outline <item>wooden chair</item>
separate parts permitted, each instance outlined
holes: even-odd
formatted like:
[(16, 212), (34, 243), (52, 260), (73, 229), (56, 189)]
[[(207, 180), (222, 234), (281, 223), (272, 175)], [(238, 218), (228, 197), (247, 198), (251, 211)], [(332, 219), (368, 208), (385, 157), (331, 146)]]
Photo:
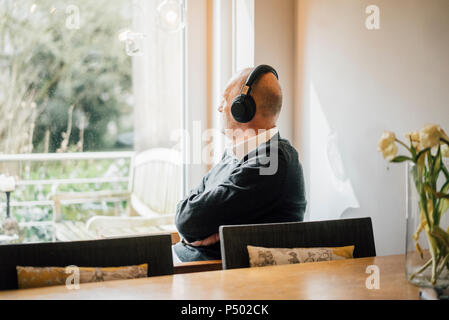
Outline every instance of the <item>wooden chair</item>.
[[(120, 236), (127, 236), (165, 231), (176, 231), (174, 224), (174, 218), (177, 204), (181, 197), (181, 191), (182, 160), (180, 152), (172, 149), (155, 148), (135, 155), (131, 162), (130, 177), (128, 191), (103, 191), (83, 193), (55, 193), (51, 196), (54, 201), (54, 215), (57, 239), (64, 241), (70, 241), (77, 237), (81, 239), (103, 238)], [(127, 216), (95, 216), (89, 219), (85, 224), (63, 221), (61, 211), (61, 204), (65, 201), (72, 201), (76, 199), (89, 199), (93, 201), (128, 200)]]
[(82, 241), (47, 243), (17, 244), (0, 246), (0, 290), (18, 289), (16, 266), (55, 267), (65, 267), (71, 265), (82, 267), (105, 267), (139, 265), (148, 262), (148, 276), (173, 275), (173, 266), (171, 246), (171, 233), (163, 234), (137, 237)]
[(249, 267), (249, 258), (246, 246), (249, 245), (265, 247), (278, 248), (311, 247), (335, 247), (340, 246), (355, 245), (354, 258), (376, 256), (374, 239), (371, 218), (358, 218), (356, 219), (347, 219), (323, 221), (282, 223), (251, 225), (227, 226), (221, 226), (219, 230), (220, 234), (221, 250), (223, 269), (228, 269)]

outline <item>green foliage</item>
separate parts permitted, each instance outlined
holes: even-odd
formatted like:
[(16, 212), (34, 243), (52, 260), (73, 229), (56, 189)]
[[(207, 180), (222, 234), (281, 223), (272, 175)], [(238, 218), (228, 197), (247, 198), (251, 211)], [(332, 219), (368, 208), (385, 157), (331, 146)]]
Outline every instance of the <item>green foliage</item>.
[(398, 156), (396, 157), (390, 161), (394, 163), (399, 163), (407, 161), (412, 161), (412, 158), (404, 156)]
[[(0, 111), (9, 110), (13, 117), (12, 124), (19, 115), (18, 108), (24, 102), (34, 101), (38, 107), (36, 117), (28, 116), (24, 123), (36, 122), (32, 132), (33, 152), (44, 152), (46, 131), (50, 131), (48, 151), (53, 152), (59, 148), (63, 139), (62, 133), (67, 130), (70, 106), (74, 104), (73, 127), (70, 133), (69, 145), (76, 145), (84, 137), (84, 150), (102, 150), (114, 148), (116, 136), (108, 133), (108, 125), (114, 123), (119, 132), (131, 131), (132, 127), (121, 120), (132, 112), (132, 102), (131, 59), (126, 54), (123, 43), (118, 40), (118, 34), (121, 29), (130, 27), (131, 17), (122, 14), (130, 11), (129, 0), (80, 0), (71, 2), (50, 0), (33, 1), (27, 0), (3, 0), (0, 9), (0, 66), (6, 70), (0, 79)], [(66, 20), (71, 16), (65, 10), (69, 4), (78, 6), (80, 15), (80, 29), (73, 29), (66, 28)], [(6, 131), (10, 136), (26, 129), (12, 127), (0, 133), (0, 140), (6, 137)], [(37, 6), (32, 14), (30, 8), (34, 2)], [(10, 148), (6, 152), (23, 152), (23, 150), (15, 150)], [(83, 119), (86, 126), (83, 133)]]
[[(410, 170), (419, 198), (419, 221), (416, 231), (413, 235), (417, 251), (423, 259), (423, 251), (419, 242), (419, 237), (422, 232), (426, 234), (431, 259), (410, 276), (410, 280), (424, 272), (427, 268), (431, 267), (430, 283), (435, 286), (438, 278), (445, 269), (449, 269), (449, 229), (445, 230), (440, 226), (443, 216), (449, 211), (449, 171), (443, 158), (449, 158), (449, 137), (439, 125), (427, 125), (419, 132), (415, 131), (407, 134), (409, 145), (396, 138), (393, 132), (385, 131), (378, 144), (378, 150), (382, 152), (384, 157), (388, 159), (393, 163), (411, 162)], [(410, 156), (398, 155), (396, 143), (402, 146), (409, 152)]]
[[(100, 151), (116, 149), (117, 134), (132, 131), (132, 70), (131, 59), (126, 53), (124, 43), (119, 41), (118, 34), (123, 29), (131, 27), (131, 0), (76, 0), (68, 2), (61, 0), (0, 0), (0, 113), (2, 117), (0, 124), (0, 153), (55, 152), (61, 146), (70, 121), (72, 125), (66, 151)], [(126, 177), (129, 173), (129, 160), (94, 160), (50, 162), (23, 162), (12, 165), (11, 171), (21, 180), (41, 180), (106, 177)], [(66, 192), (85, 192), (101, 190), (126, 190), (127, 182), (118, 183), (62, 184), (56, 187), (49, 184), (19, 186), (12, 195), (12, 201), (47, 201), (53, 191)], [(91, 203), (63, 206), (63, 219), (84, 222), (92, 215), (110, 215), (115, 208), (112, 203), (102, 204)], [(13, 207), (12, 214), (20, 222), (52, 222), (53, 212), (51, 206), (33, 206), (27, 207)], [(18, 242), (41, 241), (51, 241), (54, 231), (51, 225), (21, 228)], [(67, 11), (68, 5), (74, 5), (79, 9), (80, 19), (79, 29), (69, 29), (66, 23), (74, 12)], [(123, 210), (126, 202), (119, 204)], [(5, 213), (0, 209), (0, 219)], [(0, 194), (0, 202), (4, 200)]]
[[(82, 160), (35, 162), (24, 163), (18, 168), (20, 179), (25, 180), (77, 179), (82, 178), (115, 177), (129, 177), (130, 159), (117, 159), (115, 160)], [(11, 201), (18, 202), (45, 200), (49, 200), (52, 192), (86, 192), (107, 190), (126, 191), (128, 186), (127, 182), (116, 182), (112, 183), (62, 184), (56, 187), (51, 184), (29, 185), (19, 186), (11, 195)], [(106, 203), (89, 203), (66, 205), (62, 207), (62, 219), (85, 223), (90, 217), (100, 215), (111, 215), (115, 213), (116, 208), (113, 202)], [(11, 212), (18, 222), (51, 222), (53, 218), (53, 208), (49, 206), (34, 206), (28, 207), (13, 207)], [(20, 229), (18, 243), (31, 242), (41, 242), (52, 241), (54, 232), (53, 226), (49, 224), (40, 226), (26, 227)], [(121, 213), (125, 212), (127, 201), (120, 201), (117, 207)], [(0, 220), (5, 215), (0, 209)], [(0, 201), (4, 201), (2, 193)]]
[[(432, 149), (426, 149), (414, 156), (413, 162), (412, 173), (420, 199), (420, 207), (425, 219), (425, 230), (429, 241), (432, 264), (428, 264), (427, 267), (432, 266), (432, 277), (431, 281), (434, 285), (438, 276), (446, 266), (449, 256), (449, 232), (440, 228), (440, 223), (442, 216), (449, 210), (449, 181), (447, 173), (448, 171), (445, 165), (441, 151), (441, 145), (439, 145), (435, 154), (432, 154)], [(438, 190), (438, 181), (442, 173), (446, 181)], [(417, 230), (417, 236), (422, 231)], [(427, 268), (424, 268), (418, 272), (422, 272)], [(439, 270), (438, 268), (439, 263), (441, 265)]]

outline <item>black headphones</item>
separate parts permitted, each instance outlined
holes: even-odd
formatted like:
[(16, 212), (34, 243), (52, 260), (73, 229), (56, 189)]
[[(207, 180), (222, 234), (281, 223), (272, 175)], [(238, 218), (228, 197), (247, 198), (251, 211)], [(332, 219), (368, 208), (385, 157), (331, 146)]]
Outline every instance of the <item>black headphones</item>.
[(253, 98), (250, 94), (251, 92), (252, 86), (259, 77), (267, 73), (272, 73), (279, 79), (278, 75), (275, 69), (268, 65), (259, 65), (252, 71), (248, 77), (246, 82), (242, 89), (240, 94), (233, 100), (231, 108), (231, 113), (234, 118), (237, 122), (244, 123), (250, 122), (256, 114), (256, 104)]

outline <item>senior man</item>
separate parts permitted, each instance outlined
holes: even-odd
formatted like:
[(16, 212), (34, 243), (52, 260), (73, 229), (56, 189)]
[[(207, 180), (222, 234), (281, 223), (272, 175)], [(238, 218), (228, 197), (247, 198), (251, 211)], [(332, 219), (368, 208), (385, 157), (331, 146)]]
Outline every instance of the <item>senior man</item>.
[(222, 116), (224, 133), (232, 143), (225, 151), (220, 162), (209, 171), (195, 189), (191, 190), (188, 196), (178, 204), (175, 222), (182, 240), (173, 246), (173, 254), (174, 262), (180, 262), (221, 259), (218, 231), (221, 225), (251, 224), (302, 221), (306, 206), (303, 171), (295, 148), (285, 139), (281, 138), (276, 124), (280, 114), (282, 105), (282, 92), (276, 71), (268, 65), (262, 65), (255, 68), (244, 69), (231, 79), (226, 88), (218, 110)]

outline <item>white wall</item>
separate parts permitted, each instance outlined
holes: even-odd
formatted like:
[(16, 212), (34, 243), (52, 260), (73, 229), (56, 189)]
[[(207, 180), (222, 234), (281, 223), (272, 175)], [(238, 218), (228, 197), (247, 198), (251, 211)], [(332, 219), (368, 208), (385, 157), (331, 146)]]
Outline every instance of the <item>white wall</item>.
[[(401, 135), (426, 123), (438, 123), (449, 130), (449, 0), (337, 0), (297, 0), (296, 7), (297, 26), (296, 31), (296, 41), (294, 134), (296, 145), (300, 148), (309, 187), (311, 179), (324, 185), (330, 184), (330, 178), (318, 170), (310, 170), (318, 161), (313, 157), (315, 145), (311, 145), (313, 126), (310, 122), (313, 106), (319, 105), (330, 129), (338, 134), (338, 146), (347, 177), (351, 180), (360, 208), (346, 210), (342, 217), (372, 216), (378, 255), (403, 253), (405, 249), (405, 170), (402, 165), (387, 165), (376, 149), (376, 143), (383, 130), (392, 130)], [(372, 4), (380, 6), (380, 30), (369, 31), (365, 27), (365, 8)], [(322, 206), (326, 206), (329, 195), (322, 194)], [(316, 97), (310, 96), (312, 86)]]
[(254, 28), (255, 32), (254, 47), (254, 65), (265, 64), (273, 66), (279, 74), (280, 82), (283, 92), (283, 105), (278, 124), (281, 136), (290, 140), (293, 140), (293, 126), (292, 119), (293, 113), (294, 67), (294, 54), (295, 44), (294, 40), (295, 12), (295, 0), (255, 0), (255, 9)]

